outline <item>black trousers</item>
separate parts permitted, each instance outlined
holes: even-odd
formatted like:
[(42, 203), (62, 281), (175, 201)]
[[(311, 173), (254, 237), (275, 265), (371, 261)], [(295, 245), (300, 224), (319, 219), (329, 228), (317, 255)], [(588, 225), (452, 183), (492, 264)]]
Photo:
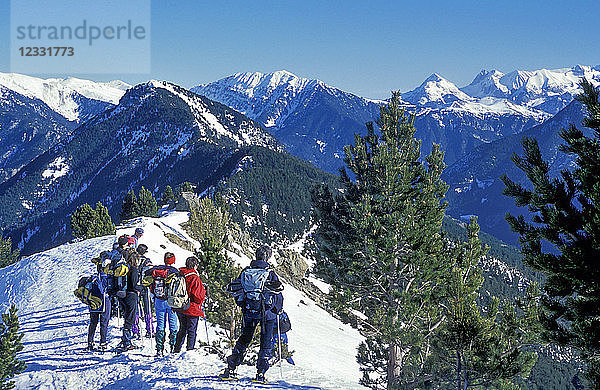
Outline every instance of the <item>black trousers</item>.
[(124, 346), (130, 345), (133, 337), (132, 330), (133, 326), (135, 322), (135, 316), (137, 308), (137, 303), (138, 297), (137, 293), (128, 291), (125, 297), (119, 299), (121, 306), (123, 309), (124, 321), (122, 341)]
[(195, 316), (191, 316), (178, 312), (176, 312), (179, 322), (179, 329), (177, 334), (176, 339), (174, 350), (176, 352), (180, 352), (183, 344), (183, 342), (187, 334), (187, 350), (193, 350), (195, 346), (196, 340), (197, 328), (199, 320), (199, 317)]
[(108, 326), (111, 315), (111, 297), (105, 297), (104, 306), (104, 312), (90, 312), (90, 322), (88, 330), (88, 344), (92, 344), (94, 339), (94, 335), (98, 324), (100, 321), (100, 343), (104, 345), (107, 341)]
[(257, 371), (261, 373), (265, 373), (269, 367), (268, 359), (271, 355), (272, 346), (271, 341), (276, 320), (265, 320), (264, 322), (258, 319), (247, 318), (245, 315), (242, 327), (241, 335), (237, 341), (231, 355), (227, 359), (228, 365), (230, 369), (234, 369), (241, 364), (247, 349), (252, 340), (256, 327), (261, 323), (260, 348), (257, 363)]

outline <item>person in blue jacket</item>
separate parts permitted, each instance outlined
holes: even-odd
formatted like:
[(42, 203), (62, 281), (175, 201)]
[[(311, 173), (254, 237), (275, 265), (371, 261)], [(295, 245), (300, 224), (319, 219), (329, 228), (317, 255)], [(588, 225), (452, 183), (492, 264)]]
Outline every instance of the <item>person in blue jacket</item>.
[(88, 329), (88, 345), (87, 349), (91, 351), (97, 350), (94, 344), (94, 336), (99, 322), (100, 324), (100, 342), (98, 350), (103, 351), (107, 351), (107, 343), (108, 327), (111, 316), (111, 299), (107, 294), (110, 280), (108, 275), (102, 271), (109, 261), (108, 252), (102, 252), (100, 256), (91, 260), (97, 265), (97, 273), (98, 283), (94, 284), (95, 288), (98, 288), (98, 291), (94, 291), (94, 295), (102, 296), (103, 303), (100, 309), (96, 311), (90, 310), (90, 323)]
[(257, 326), (261, 324), (260, 343), (257, 364), (257, 373), (255, 381), (260, 382), (265, 382), (265, 374), (269, 367), (268, 359), (271, 355), (271, 341), (276, 324), (277, 314), (282, 311), (283, 297), (281, 293), (283, 287), (277, 275), (272, 269), (268, 261), (272, 255), (272, 251), (269, 246), (263, 245), (256, 250), (256, 259), (251, 262), (250, 266), (243, 270), (239, 278), (244, 285), (244, 273), (263, 269), (267, 274), (262, 295), (261, 310), (256, 309), (253, 302), (249, 302), (248, 297), (243, 301), (235, 301), (242, 307), (243, 321), (241, 334), (235, 345), (231, 354), (227, 359), (228, 366), (220, 376), (221, 379), (232, 379), (236, 377), (235, 370), (242, 362), (247, 349), (251, 341)]

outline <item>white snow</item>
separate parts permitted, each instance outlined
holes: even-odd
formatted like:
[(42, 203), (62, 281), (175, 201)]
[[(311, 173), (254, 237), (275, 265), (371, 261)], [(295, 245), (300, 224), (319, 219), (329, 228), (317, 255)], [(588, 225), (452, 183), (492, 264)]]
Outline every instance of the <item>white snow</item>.
[[(89, 319), (88, 310), (72, 295), (78, 279), (94, 272), (90, 259), (101, 251), (110, 248), (117, 236), (108, 236), (67, 244), (28, 257), (0, 271), (0, 307), (4, 312), (11, 303), (18, 306), (25, 350), (18, 355), (28, 364), (27, 371), (14, 378), (18, 389), (78, 389), (91, 388), (114, 389), (234, 389), (262, 387), (245, 380), (237, 382), (219, 382), (215, 376), (226, 364), (216, 355), (206, 353), (203, 349), (167, 356), (161, 359), (154, 358), (152, 344), (145, 338), (141, 343), (143, 348), (115, 356), (111, 353), (91, 354), (83, 351)], [(357, 383), (360, 375), (355, 358), (357, 347), (362, 338), (357, 331), (333, 318), (302, 293), (287, 284), (284, 291), (285, 307), (292, 321), (292, 329), (289, 333), (289, 348), (294, 351), (295, 367), (286, 363), (282, 365), (283, 377), (280, 377), (279, 367), (272, 367), (267, 374), (271, 384), (263, 387), (286, 389), (362, 389)], [(161, 263), (164, 251), (175, 252), (177, 266), (181, 266), (189, 253), (165, 239), (164, 231), (188, 237), (179, 225), (188, 218), (187, 213), (171, 212), (160, 218), (141, 218), (125, 227), (119, 227), (117, 235), (125, 233), (132, 234), (135, 227), (142, 226), (146, 232), (139, 242), (149, 245), (148, 255), (155, 264)], [(119, 320), (112, 319), (110, 329), (110, 346), (116, 346), (120, 335)], [(239, 370), (242, 376), (253, 376), (256, 368), (242, 365)], [(202, 323), (198, 332), (199, 341), (203, 341), (207, 338)], [(215, 327), (209, 327), (209, 338), (217, 337)]]
[(91, 99), (107, 102), (116, 105), (129, 87), (129, 85), (119, 80), (108, 82), (97, 82), (74, 78), (59, 79), (55, 78), (43, 79), (25, 75), (13, 73), (0, 73), (0, 85), (30, 98), (36, 98), (47, 104), (50, 108), (71, 121), (77, 121), (79, 117), (78, 109), (79, 105), (74, 99), (74, 92)]
[(43, 179), (50, 179), (50, 181), (54, 181), (56, 179), (65, 175), (69, 172), (69, 165), (65, 163), (65, 158), (61, 156), (56, 158), (53, 162), (50, 163), (47, 169), (43, 171), (41, 175)]

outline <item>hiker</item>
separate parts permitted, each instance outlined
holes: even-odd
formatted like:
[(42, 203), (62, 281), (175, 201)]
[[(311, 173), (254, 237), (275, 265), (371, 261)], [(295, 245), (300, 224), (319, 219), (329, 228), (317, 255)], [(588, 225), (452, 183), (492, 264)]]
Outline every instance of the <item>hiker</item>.
[[(152, 304), (153, 298), (149, 287), (142, 285), (141, 294), (141, 309), (139, 315), (144, 317), (146, 328), (145, 338), (151, 338), (155, 336), (154, 331), (152, 311)], [(153, 267), (151, 260), (144, 255), (147, 253), (148, 248), (145, 244), (141, 244), (137, 247), (137, 251), (140, 255), (140, 260), (139, 271), (140, 277)]]
[(97, 267), (97, 278), (95, 281), (95, 285), (102, 300), (102, 304), (98, 309), (94, 310), (90, 307), (90, 323), (88, 329), (88, 351), (95, 351), (94, 338), (98, 323), (100, 323), (100, 342), (98, 350), (103, 351), (107, 351), (107, 345), (108, 327), (111, 316), (111, 299), (107, 296), (107, 291), (109, 287), (109, 278), (107, 274), (103, 272), (104, 267), (108, 264), (108, 252), (103, 251), (99, 257), (92, 259), (92, 261)]
[(164, 265), (159, 265), (148, 270), (145, 274), (146, 277), (145, 284), (149, 286), (155, 298), (155, 310), (157, 323), (156, 332), (156, 356), (160, 357), (164, 355), (164, 348), (166, 333), (166, 321), (169, 325), (169, 338), (170, 352), (173, 352), (175, 344), (178, 328), (177, 317), (167, 302), (167, 285), (170, 281), (170, 277), (179, 273), (177, 269), (172, 266), (175, 262), (175, 255), (168, 251), (164, 256)]
[(133, 236), (130, 236), (130, 243), (132, 248), (137, 249), (137, 248), (139, 244), (139, 239), (143, 236), (144, 232), (143, 228), (139, 227), (137, 228), (136, 228)]
[(139, 292), (141, 289), (139, 282), (139, 273), (138, 269), (139, 255), (136, 251), (129, 250), (129, 243), (120, 248), (129, 270), (127, 274), (126, 281), (125, 292), (124, 296), (119, 296), (120, 305), (123, 310), (124, 320), (122, 339), (118, 347), (120, 350), (131, 350), (137, 348), (132, 342), (133, 336), (133, 332), (139, 296)]
[(192, 256), (186, 259), (186, 266), (179, 269), (179, 273), (185, 278), (186, 288), (189, 299), (189, 307), (185, 310), (181, 311), (177, 311), (177, 316), (179, 320), (179, 330), (177, 334), (174, 352), (180, 352), (183, 344), (184, 339), (187, 335), (187, 350), (193, 350), (195, 346), (197, 329), (199, 317), (204, 317), (202, 306), (205, 299), (206, 291), (202, 282), (199, 276), (198, 269), (200, 262), (196, 257)]
[(220, 376), (221, 379), (227, 380), (236, 378), (235, 370), (242, 362), (246, 351), (252, 339), (256, 327), (261, 324), (260, 347), (257, 363), (257, 372), (255, 382), (265, 382), (265, 374), (269, 367), (268, 359), (271, 354), (271, 341), (278, 313), (282, 311), (283, 299), (281, 292), (283, 287), (276, 274), (271, 268), (268, 262), (272, 254), (271, 247), (264, 245), (256, 249), (256, 259), (251, 262), (250, 266), (243, 270), (239, 278), (233, 281), (228, 287), (228, 291), (235, 289), (234, 285), (241, 285), (243, 292), (236, 297), (236, 303), (242, 308), (243, 320), (241, 334), (236, 343), (231, 354), (227, 359), (228, 366)]

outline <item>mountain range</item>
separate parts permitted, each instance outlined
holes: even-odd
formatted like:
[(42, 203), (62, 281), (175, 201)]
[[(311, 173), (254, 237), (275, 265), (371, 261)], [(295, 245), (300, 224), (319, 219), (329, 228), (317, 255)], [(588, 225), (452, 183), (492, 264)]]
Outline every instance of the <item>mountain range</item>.
[[(120, 81), (101, 83), (76, 79), (41, 79), (15, 74), (0, 74), (0, 143), (4, 148), (0, 167), (4, 182), (0, 184), (0, 228), (10, 231), (16, 240), (31, 250), (68, 238), (67, 215), (79, 204), (101, 201), (108, 205), (114, 217), (125, 193), (143, 185), (158, 194), (166, 185), (189, 181), (200, 184), (201, 189), (213, 188), (228, 192), (231, 199), (238, 199), (236, 216), (241, 220), (251, 212), (258, 215), (267, 199), (281, 206), (280, 198), (265, 196), (265, 188), (279, 193), (269, 175), (286, 184), (299, 180), (305, 192), (311, 183), (333, 180), (321, 172), (313, 171), (283, 152), (283, 148), (327, 171), (334, 172), (343, 164), (343, 146), (353, 142), (354, 133), (361, 132), (365, 122), (376, 120), (380, 107), (386, 101), (363, 98), (327, 85), (321, 81), (299, 78), (286, 70), (270, 73), (242, 73), (188, 90), (166, 82), (152, 81), (132, 87)], [(483, 71), (468, 86), (460, 88), (437, 74), (431, 75), (418, 87), (401, 95), (407, 112), (413, 114), (418, 137), (422, 139), (422, 152), (427, 154), (433, 141), (442, 144), (449, 166), (444, 178), (451, 185), (449, 214), (457, 218), (474, 214), (479, 215), (483, 229), (509, 241), (515, 241), (501, 215), (510, 207), (501, 195), (500, 174), (509, 171), (519, 179), (508, 156), (518, 150), (521, 134), (551, 133), (545, 146), (556, 155), (557, 128), (582, 116), (571, 99), (578, 92), (577, 77), (583, 75), (600, 86), (600, 67), (578, 66), (567, 69), (511, 72)], [(296, 200), (303, 205), (284, 211), (267, 206), (262, 219), (270, 221), (270, 228), (259, 232), (264, 239), (274, 234), (272, 227), (291, 215), (297, 225), (293, 233), (298, 233), (308, 222), (301, 214), (311, 207), (308, 197)], [(238, 170), (242, 160), (251, 162), (256, 169), (246, 171), (232, 179), (232, 171)], [(236, 194), (222, 184), (228, 182), (245, 188)], [(285, 170), (305, 172), (294, 177), (280, 174)], [(242, 196), (253, 201), (240, 202)], [(263, 226), (255, 220), (253, 226)]]

